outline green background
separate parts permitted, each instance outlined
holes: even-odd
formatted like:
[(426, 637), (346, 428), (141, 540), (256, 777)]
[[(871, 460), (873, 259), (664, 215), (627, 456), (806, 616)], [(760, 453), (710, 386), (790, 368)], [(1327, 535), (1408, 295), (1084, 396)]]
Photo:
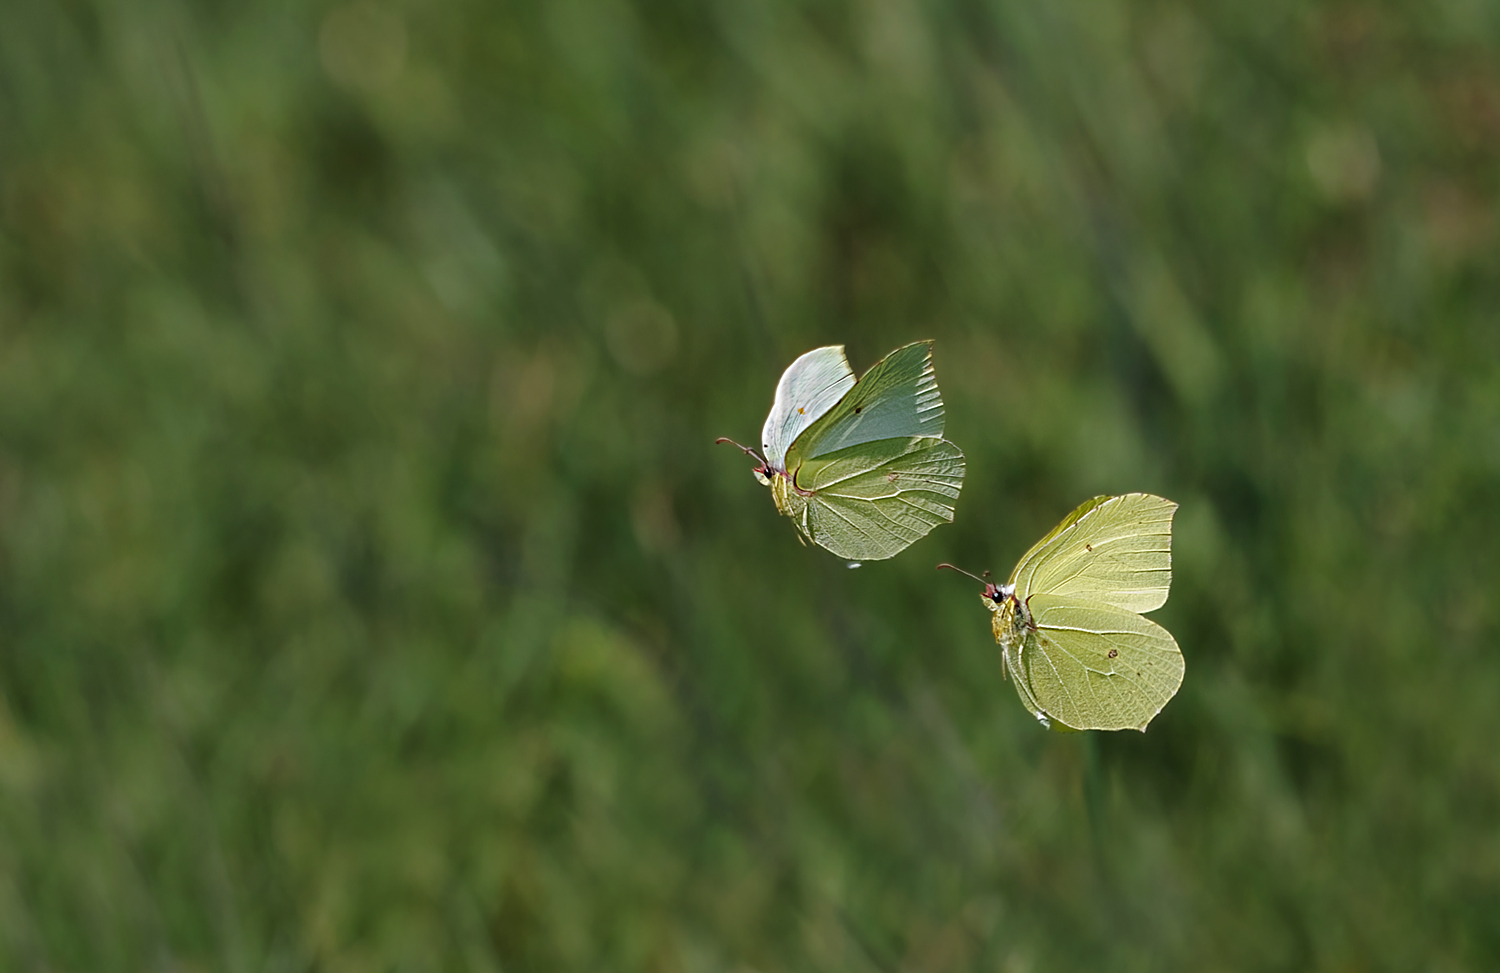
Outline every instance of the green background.
[[(1500, 7), (1479, 1), (1216, 4), (1079, 0), (591, 0), (222, 4), (9, 0), (0, 13), (0, 961), (6, 969), (67, 971), (714, 970), (1463, 970), (1500, 966), (1500, 246)], [(1154, 617), (1176, 634), (1188, 662), (1181, 692), (1143, 735), (1042, 733), (1003, 678), (977, 584), (932, 568), (940, 559), (1000, 571), (1086, 496), (1137, 489), (1179, 500), (1172, 599)], [(723, 436), (754, 441), (782, 368), (811, 346), (845, 343), (856, 370), (918, 338), (934, 338), (950, 436), (970, 463), (956, 518), (895, 559), (854, 570), (797, 537)]]

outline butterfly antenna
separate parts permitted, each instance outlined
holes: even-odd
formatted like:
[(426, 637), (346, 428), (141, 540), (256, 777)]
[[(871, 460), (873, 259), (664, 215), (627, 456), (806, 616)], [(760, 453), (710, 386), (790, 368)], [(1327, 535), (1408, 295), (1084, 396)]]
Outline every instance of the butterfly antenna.
[(733, 440), (726, 437), (721, 437), (715, 440), (715, 445), (729, 443), (735, 446), (751, 457), (764, 464), (765, 462), (763, 458), (753, 450)]
[(986, 579), (990, 574), (989, 570), (985, 572), (983, 577), (976, 575), (961, 568), (959, 568), (949, 563), (944, 562), (937, 565), (935, 569), (942, 569), (946, 568), (960, 573), (981, 582), (983, 584), (990, 584)]

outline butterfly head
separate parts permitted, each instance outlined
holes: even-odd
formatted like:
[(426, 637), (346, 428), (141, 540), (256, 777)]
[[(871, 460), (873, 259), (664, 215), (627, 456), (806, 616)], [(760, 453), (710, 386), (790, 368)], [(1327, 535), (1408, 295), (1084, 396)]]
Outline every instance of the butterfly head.
[(1003, 612), (1007, 603), (1015, 601), (1013, 585), (997, 585), (991, 582), (987, 582), (982, 597), (985, 606), (991, 610), (998, 613)]

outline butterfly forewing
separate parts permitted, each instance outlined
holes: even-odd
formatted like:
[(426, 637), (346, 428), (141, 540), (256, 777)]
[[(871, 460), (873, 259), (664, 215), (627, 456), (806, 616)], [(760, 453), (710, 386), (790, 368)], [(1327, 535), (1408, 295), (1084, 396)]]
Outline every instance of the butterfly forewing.
[(828, 346), (809, 351), (798, 358), (786, 370), (779, 381), (772, 409), (763, 426), (762, 443), (765, 459), (774, 469), (785, 469), (786, 452), (803, 433), (845, 396), (855, 384), (855, 376), (845, 357), (843, 346)]
[(1113, 497), (1097, 497), (1083, 504), (1023, 557), (1009, 579), (1022, 600), (1035, 593), (1074, 597), (1133, 612), (1147, 612), (1160, 607), (1166, 601), (1171, 579), (1170, 557), (1171, 523), (1177, 504), (1157, 496), (1137, 493)]
[(1164, 628), (1134, 612), (1095, 602), (1047, 594), (1036, 594), (1029, 603), (1034, 631), (1027, 634), (1022, 666), (1035, 703), (1052, 718), (1069, 727), (1082, 730), (1143, 729), (1175, 694), (1183, 679), (1184, 660), (1174, 638)]
[(884, 440), (914, 437), (942, 437), (944, 430), (943, 405), (936, 381), (931, 358), (932, 341), (923, 341), (907, 345), (892, 352), (875, 365), (818, 421), (805, 430), (789, 450), (788, 468), (799, 459), (813, 459), (855, 446)]

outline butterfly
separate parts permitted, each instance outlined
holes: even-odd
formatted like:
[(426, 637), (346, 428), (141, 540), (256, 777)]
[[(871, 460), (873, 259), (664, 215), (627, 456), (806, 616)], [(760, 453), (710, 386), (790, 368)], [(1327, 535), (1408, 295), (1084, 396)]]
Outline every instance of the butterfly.
[(905, 345), (888, 354), (856, 381), (841, 345), (818, 348), (801, 355), (784, 371), (762, 433), (762, 454), (723, 437), (758, 462), (753, 475), (770, 489), (778, 511), (791, 518), (803, 537), (852, 562), (893, 557), (941, 523), (951, 522), (965, 469), (963, 453), (944, 438), (943, 406), (932, 367), (930, 340)]
[(1170, 550), (1172, 519), (1178, 504), (1150, 494), (1134, 493), (1117, 496), (1099, 496), (1083, 503), (1023, 556), (1003, 586), (945, 563), (937, 567), (955, 569), (986, 585), (981, 599), (992, 613), (992, 628), (1002, 651), (1004, 667), (1026, 708), (1044, 725), (1073, 730), (1144, 729), (1176, 693), (1184, 676), (1184, 660), (1176, 641), (1166, 629), (1142, 616), (1166, 603), (1171, 579)]

